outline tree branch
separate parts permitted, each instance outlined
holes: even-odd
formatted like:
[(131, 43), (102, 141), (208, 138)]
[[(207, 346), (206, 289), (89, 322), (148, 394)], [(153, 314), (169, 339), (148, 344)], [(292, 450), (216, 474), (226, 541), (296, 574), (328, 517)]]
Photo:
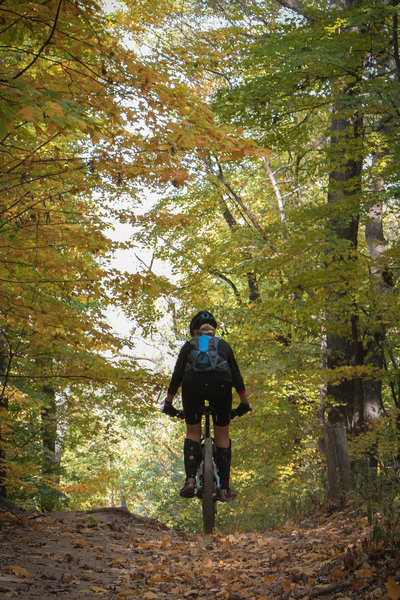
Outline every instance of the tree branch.
[(261, 226), (250, 210), (239, 195), (235, 191), (227, 180), (225, 179), (220, 163), (218, 163), (218, 173), (214, 175), (220, 180), (243, 211), (247, 216), (257, 231), (261, 233), (262, 237), (265, 238), (265, 235)]
[(277, 0), (278, 3), (285, 8), (287, 8), (303, 16), (310, 21), (314, 21), (316, 20), (315, 16), (311, 13), (309, 8), (305, 6), (298, 0)]
[[(32, 61), (18, 73), (10, 79), (14, 80), (18, 78), (26, 72), (38, 59), (44, 50), (50, 42), (55, 32), (58, 19), (62, 4), (62, 0), (59, 0), (55, 18), (50, 34), (46, 40), (42, 45), (38, 52)], [(9, 81), (5, 79), (1, 79), (0, 81), (5, 82)]]
[(282, 196), (279, 189), (278, 185), (273, 172), (271, 168), (271, 165), (269, 157), (268, 158), (264, 158), (264, 160), (269, 178), (275, 194), (277, 201), (279, 209), (281, 223), (282, 229), (282, 236), (285, 241), (287, 240), (287, 236), (285, 223), (286, 217)]
[(233, 282), (226, 276), (222, 273), (216, 269), (209, 268), (208, 271), (209, 269), (210, 274), (214, 275), (226, 282), (230, 285), (239, 303), (242, 303), (241, 297), (239, 292), (237, 288)]

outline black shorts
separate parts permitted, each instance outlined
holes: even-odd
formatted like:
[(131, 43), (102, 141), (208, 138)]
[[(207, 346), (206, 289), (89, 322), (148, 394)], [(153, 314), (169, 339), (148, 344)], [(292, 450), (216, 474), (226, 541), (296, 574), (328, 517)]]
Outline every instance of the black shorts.
[(229, 424), (232, 405), (232, 383), (225, 381), (220, 382), (216, 381), (206, 381), (202, 382), (196, 381), (182, 382), (182, 401), (186, 424), (193, 425), (200, 423), (205, 400), (207, 400), (216, 413), (213, 417), (214, 424), (218, 426), (225, 426)]

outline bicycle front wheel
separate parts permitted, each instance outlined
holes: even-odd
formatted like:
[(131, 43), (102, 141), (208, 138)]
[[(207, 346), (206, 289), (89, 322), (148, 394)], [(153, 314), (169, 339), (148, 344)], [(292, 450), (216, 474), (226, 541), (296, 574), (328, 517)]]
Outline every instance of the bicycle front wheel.
[(203, 488), (202, 508), (204, 533), (209, 534), (213, 532), (215, 517), (216, 502), (215, 491), (215, 485), (213, 463), (213, 446), (211, 438), (207, 438), (205, 441), (204, 450), (204, 465), (203, 482), (204, 490)]

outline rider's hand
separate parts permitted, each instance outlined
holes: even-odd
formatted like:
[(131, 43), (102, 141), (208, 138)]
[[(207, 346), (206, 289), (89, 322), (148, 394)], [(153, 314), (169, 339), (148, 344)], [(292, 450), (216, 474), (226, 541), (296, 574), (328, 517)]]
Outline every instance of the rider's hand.
[(162, 412), (167, 415), (173, 417), (177, 416), (178, 412), (178, 410), (173, 406), (171, 402), (169, 402), (165, 401), (162, 410)]
[(236, 410), (236, 413), (239, 417), (243, 415), (252, 410), (248, 403), (241, 402), (237, 407), (235, 410)]

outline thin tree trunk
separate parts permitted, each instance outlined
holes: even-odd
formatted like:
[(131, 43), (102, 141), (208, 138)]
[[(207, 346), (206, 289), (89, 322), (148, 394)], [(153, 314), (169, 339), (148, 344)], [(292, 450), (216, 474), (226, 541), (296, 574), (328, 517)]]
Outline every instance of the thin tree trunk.
[[(260, 296), (257, 279), (253, 271), (246, 274), (248, 283), (249, 295), (249, 301), (253, 302), (261, 298)], [(219, 204), (220, 203), (222, 214), (230, 230), (234, 230), (237, 226), (236, 221), (229, 208), (223, 198), (221, 196)]]
[[(386, 248), (386, 242), (383, 232), (383, 223), (382, 202), (379, 195), (384, 189), (384, 179), (379, 174), (375, 179), (371, 191), (376, 197), (374, 204), (369, 208), (365, 230), (365, 235), (371, 259), (371, 266), (370, 271), (373, 293), (379, 301), (382, 296), (386, 296), (391, 285), (391, 278), (385, 262), (384, 256)], [(385, 339), (385, 327), (378, 315), (370, 314), (369, 339), (366, 349), (365, 364), (370, 365), (377, 371), (383, 370), (384, 366), (383, 344)], [(363, 381), (363, 421), (367, 424), (373, 423), (379, 418), (382, 401), (382, 380), (371, 379)], [(379, 157), (375, 156), (374, 162)]]
[[(44, 404), (41, 411), (42, 421), (42, 444), (43, 450), (42, 473), (45, 493), (43, 495), (41, 503), (42, 510), (47, 511), (55, 510), (57, 494), (52, 485), (58, 482), (58, 467), (56, 459), (57, 419), (56, 394), (53, 386), (47, 382), (42, 387), (42, 391), (44, 398)], [(43, 368), (43, 361), (39, 360), (37, 362), (39, 368)]]
[(5, 387), (4, 382), (7, 371), (7, 359), (3, 331), (0, 331), (0, 381), (1, 385), (0, 392), (0, 419), (1, 417), (0, 426), (0, 496), (6, 498), (7, 496), (6, 480), (7, 474), (5, 463), (6, 455), (5, 447), (6, 443), (4, 427), (5, 420), (4, 416), (8, 411), (8, 399), (5, 395)]

